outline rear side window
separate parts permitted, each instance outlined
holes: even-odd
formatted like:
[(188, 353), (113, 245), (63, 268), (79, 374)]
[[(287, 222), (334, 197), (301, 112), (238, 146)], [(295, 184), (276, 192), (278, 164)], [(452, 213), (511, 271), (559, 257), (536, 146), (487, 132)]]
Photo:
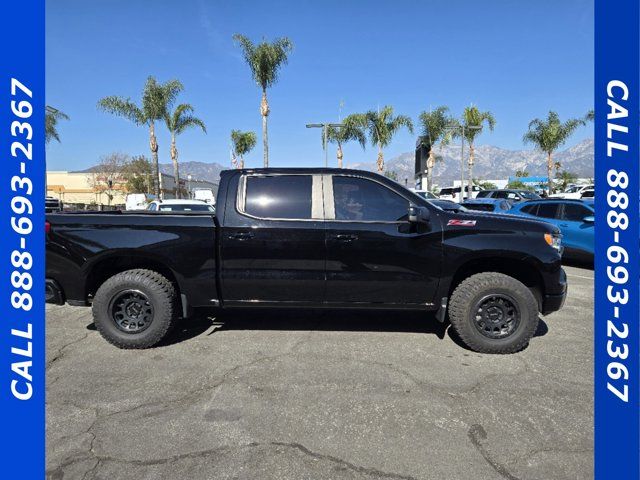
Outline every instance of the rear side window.
[(364, 221), (382, 221), (393, 222), (407, 219), (409, 202), (401, 196), (385, 186), (364, 178), (341, 176), (333, 176), (333, 186), (335, 213), (336, 220)]
[(491, 192), (489, 191), (481, 191), (477, 194), (477, 198), (481, 198), (490, 197)]
[(570, 221), (582, 222), (585, 217), (593, 215), (593, 214), (590, 210), (583, 206), (578, 204), (565, 204), (561, 218)]
[(501, 202), (500, 204), (500, 208), (503, 210), (510, 210), (511, 206), (509, 203), (510, 202)]
[(463, 204), (463, 206), (467, 208), (467, 209), (479, 211), (493, 211), (495, 207), (491, 204)]
[(262, 218), (287, 219), (312, 219), (312, 177), (308, 175), (278, 175), (276, 176), (250, 176), (246, 178), (245, 205), (245, 213)]
[(537, 212), (537, 216), (545, 218), (557, 218), (558, 209), (560, 205), (556, 203), (544, 203), (540, 204)]
[(531, 204), (533, 205), (528, 205), (523, 207), (521, 210), (523, 212), (532, 215), (536, 215), (538, 206), (538, 204)]

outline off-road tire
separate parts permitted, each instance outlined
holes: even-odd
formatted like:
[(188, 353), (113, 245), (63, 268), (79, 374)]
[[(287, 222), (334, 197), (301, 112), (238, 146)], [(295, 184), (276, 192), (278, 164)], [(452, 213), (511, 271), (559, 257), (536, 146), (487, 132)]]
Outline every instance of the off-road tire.
[[(531, 290), (522, 283), (514, 278), (507, 275), (495, 272), (485, 272), (470, 276), (457, 285), (450, 299), (448, 309), (450, 322), (455, 331), (464, 344), (474, 351), (482, 353), (488, 353), (505, 354), (517, 352), (526, 347), (536, 331), (538, 324), (538, 304)], [(507, 295), (513, 299), (519, 311), (519, 322), (514, 331), (504, 338), (489, 338), (481, 333), (474, 322), (476, 312), (472, 311), (479, 301), (486, 296), (494, 294)]]
[[(178, 308), (176, 291), (172, 283), (164, 276), (154, 271), (145, 269), (134, 269), (119, 273), (110, 278), (101, 285), (94, 296), (92, 310), (95, 326), (102, 336), (110, 343), (121, 349), (143, 349), (155, 346), (168, 335), (176, 323), (179, 309)], [(117, 325), (112, 315), (110, 306), (113, 299), (126, 290), (135, 290), (143, 293), (147, 298), (153, 309), (152, 319), (147, 328), (137, 333), (123, 332)]]

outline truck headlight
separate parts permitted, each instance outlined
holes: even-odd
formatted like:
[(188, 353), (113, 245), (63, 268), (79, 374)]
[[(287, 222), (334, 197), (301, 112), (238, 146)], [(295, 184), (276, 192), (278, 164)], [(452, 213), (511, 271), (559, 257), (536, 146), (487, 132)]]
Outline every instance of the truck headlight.
[(544, 238), (547, 244), (553, 248), (560, 252), (562, 248), (561, 241), (562, 235), (558, 234), (545, 233)]

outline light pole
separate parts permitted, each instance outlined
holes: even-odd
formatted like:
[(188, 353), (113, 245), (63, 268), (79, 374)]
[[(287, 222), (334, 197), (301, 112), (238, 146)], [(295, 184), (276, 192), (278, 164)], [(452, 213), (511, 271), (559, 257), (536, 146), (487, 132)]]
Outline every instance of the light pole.
[(188, 196), (191, 200), (191, 184), (192, 176), (193, 175), (189, 174), (187, 176), (188, 184), (188, 188), (187, 186), (188, 192)]
[[(452, 124), (446, 127), (446, 131), (460, 131), (461, 143), (461, 174), (460, 197), (460, 203), (462, 203), (464, 196), (464, 150), (465, 130), (481, 130), (483, 127), (475, 125), (470, 125), (466, 126), (463, 124)], [(468, 194), (471, 198), (471, 185), (473, 180), (469, 179), (470, 190)]]
[(325, 156), (325, 168), (329, 167), (328, 166), (328, 127), (340, 128), (345, 126), (341, 123), (315, 123), (313, 124), (306, 124), (306, 128), (323, 128), (323, 148)]

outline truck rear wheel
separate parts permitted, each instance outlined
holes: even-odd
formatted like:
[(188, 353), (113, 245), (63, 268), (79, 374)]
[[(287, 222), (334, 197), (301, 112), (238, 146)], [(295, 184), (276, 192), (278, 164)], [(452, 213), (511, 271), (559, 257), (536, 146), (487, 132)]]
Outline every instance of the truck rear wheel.
[(154, 271), (143, 269), (135, 269), (122, 272), (110, 278), (100, 286), (95, 295), (92, 308), (94, 322), (98, 331), (110, 343), (120, 348), (131, 349), (139, 349), (153, 347), (166, 337), (176, 322), (177, 310), (176, 292), (172, 283), (164, 276)]
[(473, 275), (464, 280), (455, 288), (449, 303), (449, 317), (452, 326), (460, 338), (468, 347), (477, 352), (505, 354), (520, 351), (527, 345), (537, 329), (538, 321), (538, 304), (532, 292), (521, 282), (507, 275), (495, 272), (486, 272)]

